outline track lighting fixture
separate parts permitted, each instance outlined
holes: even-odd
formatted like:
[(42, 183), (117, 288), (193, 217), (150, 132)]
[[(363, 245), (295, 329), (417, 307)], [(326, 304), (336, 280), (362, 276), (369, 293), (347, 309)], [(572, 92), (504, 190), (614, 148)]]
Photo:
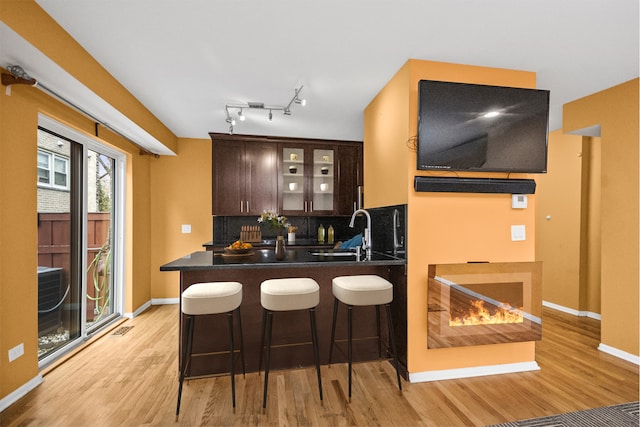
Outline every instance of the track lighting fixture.
[(291, 115), (291, 107), (294, 103), (298, 105), (305, 106), (306, 104), (306, 99), (301, 99), (299, 95), (303, 87), (302, 85), (298, 88), (294, 89), (294, 95), (286, 106), (271, 105), (265, 106), (265, 104), (260, 102), (249, 102), (245, 104), (225, 104), (225, 110), (226, 116), (225, 120), (229, 125), (229, 134), (233, 133), (236, 122), (231, 116), (230, 110), (236, 109), (240, 121), (245, 121), (246, 117), (243, 112), (244, 108), (252, 110), (256, 109), (261, 110), (268, 110), (268, 120), (272, 122), (273, 116), (273, 111), (282, 111), (284, 115)]

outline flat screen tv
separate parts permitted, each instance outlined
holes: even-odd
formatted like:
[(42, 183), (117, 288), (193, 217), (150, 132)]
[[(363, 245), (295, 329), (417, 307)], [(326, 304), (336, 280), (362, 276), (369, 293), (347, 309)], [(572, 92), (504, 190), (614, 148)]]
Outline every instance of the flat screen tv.
[(419, 85), (419, 116), (417, 140), (417, 170), (510, 172), (527, 173), (545, 173), (547, 168), (547, 156), (549, 101), (550, 91), (544, 90), (471, 84), (426, 80), (420, 80)]

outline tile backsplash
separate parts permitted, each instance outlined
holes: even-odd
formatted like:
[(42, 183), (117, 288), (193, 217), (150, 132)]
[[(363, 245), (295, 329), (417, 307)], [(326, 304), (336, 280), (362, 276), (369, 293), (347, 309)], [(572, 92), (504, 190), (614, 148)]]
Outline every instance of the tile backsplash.
[[(393, 254), (404, 258), (406, 243), (406, 213), (407, 205), (395, 205), (391, 206), (367, 209), (371, 217), (372, 229), (373, 250), (379, 252)], [(298, 228), (295, 239), (306, 240), (312, 242), (317, 242), (318, 228), (322, 223), (326, 231), (330, 225), (334, 227), (335, 242), (342, 242), (362, 233), (367, 224), (365, 215), (359, 215), (354, 222), (354, 228), (349, 227), (351, 218), (342, 216), (338, 217), (292, 216), (288, 217), (289, 222)], [(238, 239), (242, 226), (251, 225), (259, 225), (257, 217), (237, 216), (213, 216), (213, 244), (228, 244)], [(275, 240), (276, 232), (266, 227), (261, 227), (263, 241)]]

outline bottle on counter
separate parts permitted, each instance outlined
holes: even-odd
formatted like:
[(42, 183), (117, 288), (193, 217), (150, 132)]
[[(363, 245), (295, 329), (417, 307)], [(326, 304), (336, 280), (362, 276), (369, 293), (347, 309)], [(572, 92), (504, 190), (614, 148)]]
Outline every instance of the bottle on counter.
[(329, 244), (333, 244), (334, 242), (334, 228), (330, 225), (327, 232), (328, 234), (328, 242)]
[(325, 239), (325, 229), (321, 223), (318, 229), (318, 242), (320, 243), (324, 243)]

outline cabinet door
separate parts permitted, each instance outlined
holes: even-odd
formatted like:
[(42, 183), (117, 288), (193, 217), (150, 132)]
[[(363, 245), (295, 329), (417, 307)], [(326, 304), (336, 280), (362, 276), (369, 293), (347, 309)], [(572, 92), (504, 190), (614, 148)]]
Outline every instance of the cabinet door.
[(213, 155), (212, 164), (212, 213), (215, 215), (240, 215), (246, 213), (245, 196), (245, 149), (244, 144), (236, 141), (217, 141), (213, 144), (212, 151)]
[(313, 168), (313, 176), (310, 188), (311, 192), (311, 200), (310, 211), (316, 215), (329, 214), (333, 214), (335, 205), (334, 201), (335, 177), (335, 149), (329, 148), (315, 148), (312, 150)]
[(337, 215), (349, 215), (353, 213), (357, 207), (357, 203), (359, 195), (359, 188), (362, 184), (362, 149), (360, 146), (348, 145), (337, 147), (337, 165), (336, 170), (337, 172), (336, 185), (338, 189), (336, 200), (337, 198), (335, 213)]
[(269, 211), (276, 212), (278, 208), (278, 149), (276, 144), (268, 143), (264, 143), (251, 142), (245, 144), (245, 168), (244, 172), (245, 180), (245, 198), (246, 202), (244, 215), (259, 215), (264, 211)]
[(305, 162), (305, 150), (303, 147), (289, 146), (281, 146), (282, 156), (282, 213), (286, 215), (292, 215), (305, 213), (308, 206), (308, 201), (306, 189), (306, 185), (307, 179), (306, 174), (308, 174)]

